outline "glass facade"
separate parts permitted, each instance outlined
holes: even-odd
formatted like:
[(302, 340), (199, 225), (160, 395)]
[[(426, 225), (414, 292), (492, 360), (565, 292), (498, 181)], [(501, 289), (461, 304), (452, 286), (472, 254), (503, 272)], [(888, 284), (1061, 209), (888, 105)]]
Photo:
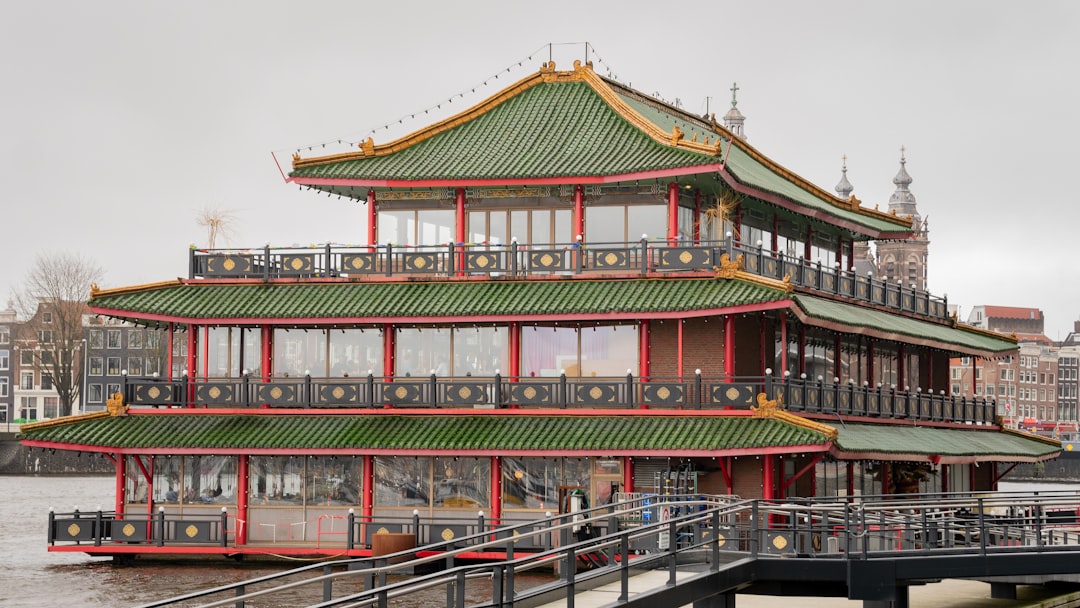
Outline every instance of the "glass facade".
[(636, 325), (580, 326), (531, 326), (522, 328), (521, 351), (521, 376), (552, 377), (558, 376), (563, 372), (572, 377), (608, 377), (625, 376), (629, 371), (635, 374), (639, 372), (638, 345), (638, 329)]

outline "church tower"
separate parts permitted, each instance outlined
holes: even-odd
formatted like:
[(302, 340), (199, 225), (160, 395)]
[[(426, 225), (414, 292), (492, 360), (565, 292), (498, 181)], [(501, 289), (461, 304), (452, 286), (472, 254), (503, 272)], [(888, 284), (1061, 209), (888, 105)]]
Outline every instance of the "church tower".
[(745, 140), (744, 127), (745, 118), (737, 108), (737, 101), (736, 94), (738, 89), (737, 83), (733, 83), (731, 90), (732, 94), (731, 109), (723, 116), (723, 123), (726, 128), (739, 138)]
[(909, 239), (876, 242), (877, 266), (877, 276), (893, 282), (901, 282), (906, 286), (913, 286), (920, 290), (927, 290), (927, 270), (929, 235), (928, 223), (918, 212), (914, 195), (910, 192), (909, 187), (913, 180), (906, 170), (905, 150), (902, 146), (899, 171), (893, 180), (896, 189), (890, 198), (888, 210), (899, 216), (912, 217), (914, 237)]
[[(868, 241), (855, 241), (853, 246), (850, 270), (861, 276), (866, 276), (872, 273), (876, 276), (877, 270), (873, 253), (870, 249)], [(847, 176), (846, 155), (842, 155), (842, 176), (840, 182), (834, 187), (840, 199), (850, 200), (854, 189)]]

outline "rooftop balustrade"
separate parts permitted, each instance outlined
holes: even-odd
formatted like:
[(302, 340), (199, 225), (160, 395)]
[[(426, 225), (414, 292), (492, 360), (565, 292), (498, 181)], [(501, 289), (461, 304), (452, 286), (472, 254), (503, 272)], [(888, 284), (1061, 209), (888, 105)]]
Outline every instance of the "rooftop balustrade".
[(328, 378), (305, 377), (264, 379), (248, 376), (237, 378), (182, 378), (174, 380), (125, 376), (122, 390), (127, 404), (137, 407), (294, 408), (409, 408), (500, 409), (504, 408), (742, 410), (757, 407), (759, 394), (780, 398), (785, 410), (801, 413), (978, 424), (995, 424), (996, 408), (995, 400), (961, 398), (888, 386), (871, 386), (768, 375), (757, 377), (706, 377), (696, 373), (683, 378), (621, 376), (580, 378), (563, 375), (555, 377), (439, 377), (435, 375), (416, 377), (384, 377), (370, 374), (362, 377)]
[(738, 242), (730, 238), (722, 241), (651, 240), (644, 238), (634, 243), (569, 243), (548, 245), (451, 243), (438, 246), (408, 246), (388, 244), (369, 246), (335, 245), (284, 248), (189, 250), (189, 278), (287, 279), (341, 277), (354, 279), (412, 276), (498, 276), (519, 277), (565, 275), (641, 274), (687, 271), (711, 271), (720, 265), (724, 253), (733, 261), (741, 255), (744, 271), (777, 280), (788, 279), (794, 286), (931, 318), (948, 319), (947, 300), (914, 288), (841, 269)]

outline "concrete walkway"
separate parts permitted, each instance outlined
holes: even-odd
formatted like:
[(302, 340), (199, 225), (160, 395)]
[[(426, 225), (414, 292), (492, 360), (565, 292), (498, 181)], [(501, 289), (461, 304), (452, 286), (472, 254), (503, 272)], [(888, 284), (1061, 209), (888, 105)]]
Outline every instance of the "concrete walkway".
[[(1000, 608), (1023, 607), (1064, 608), (1080, 605), (1080, 592), (1063, 594), (1060, 590), (1053, 590), (1038, 586), (1018, 586), (1017, 591), (1018, 600), (990, 599), (990, 584), (984, 582), (955, 579), (949, 579), (939, 583), (911, 587), (909, 598), (911, 608)], [(779, 605), (806, 608), (862, 608), (864, 601), (841, 598), (802, 597), (782, 597), (758, 595), (738, 594), (736, 600), (736, 608), (775, 608)], [(597, 608), (610, 605), (618, 600), (620, 584), (616, 582), (577, 595), (574, 600), (575, 608)], [(666, 570), (653, 570), (631, 578), (631, 594), (664, 586), (669, 578)], [(676, 578), (680, 580), (699, 574), (700, 571), (680, 571)], [(540, 608), (557, 608), (566, 605), (562, 600), (544, 605)]]

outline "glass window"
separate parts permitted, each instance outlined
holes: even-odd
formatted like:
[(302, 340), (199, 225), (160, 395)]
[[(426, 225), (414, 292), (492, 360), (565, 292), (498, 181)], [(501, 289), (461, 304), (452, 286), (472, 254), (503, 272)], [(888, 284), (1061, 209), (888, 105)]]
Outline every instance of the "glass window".
[[(502, 498), (504, 507), (510, 509), (558, 510), (559, 487), (590, 487), (590, 475), (587, 461), (575, 458), (523, 458), (507, 457), (502, 459)], [(601, 504), (596, 501), (594, 496), (594, 504)], [(621, 464), (619, 470), (621, 475)]]
[(155, 503), (166, 504), (179, 504), (183, 488), (180, 474), (181, 456), (153, 456), (153, 499)]
[(104, 348), (103, 330), (98, 329), (96, 330), (89, 330), (89, 347), (93, 349), (100, 349)]
[(309, 458), (307, 464), (307, 497), (309, 505), (344, 505), (357, 506), (361, 505), (362, 489), (362, 460), (348, 457), (321, 456)]
[(637, 327), (633, 325), (602, 325), (577, 328), (573, 327), (537, 326), (522, 328), (522, 375), (527, 376), (557, 376), (563, 372), (572, 377), (606, 377), (625, 376), (628, 370), (636, 374), (639, 368)]
[(6, 344), (10, 343), (10, 329), (7, 327), (0, 327), (0, 344)]
[(391, 243), (397, 245), (425, 245), (430, 246), (446, 244), (453, 240), (455, 215), (454, 210), (408, 210), (402, 211), (380, 210), (377, 218), (378, 238), (381, 243)]
[[(240, 377), (245, 370), (252, 376), (261, 376), (261, 332), (255, 328), (213, 327), (209, 329), (206, 372), (208, 377), (217, 378), (231, 378)], [(313, 374), (318, 375), (313, 369)]]
[(374, 460), (375, 472), (375, 485), (374, 501), (376, 506), (389, 507), (413, 507), (429, 505), (431, 492), (431, 459), (424, 457), (392, 457), (376, 456)]
[(183, 495), (182, 502), (186, 504), (236, 504), (237, 476), (237, 458), (232, 456), (190, 455), (183, 457)]
[(139, 349), (143, 348), (144, 340), (144, 333), (142, 329), (133, 328), (128, 330), (128, 347), (132, 349)]
[(51, 375), (47, 374), (42, 374), (41, 381), (41, 390), (53, 390), (53, 383)]
[(309, 372), (315, 377), (328, 377), (327, 363), (326, 330), (318, 329), (275, 329), (273, 346), (274, 350), (274, 375), (278, 377), (302, 377)]
[(415, 328), (403, 327), (397, 329), (395, 349), (395, 375), (400, 377), (409, 376), (427, 376), (434, 372), (437, 376), (446, 376), (450, 374), (451, 332), (450, 328)]
[(0, 376), (0, 397), (7, 397), (9, 394), (9, 378)]
[(304, 496), (305, 459), (296, 457), (260, 456), (251, 456), (249, 463), (249, 497), (252, 504), (290, 505), (301, 504)]
[[(618, 205), (598, 205), (586, 207), (586, 231), (585, 240), (589, 243), (624, 243), (626, 239), (626, 206)], [(662, 237), (666, 236), (666, 218), (662, 223), (650, 229), (643, 230), (653, 236)], [(663, 234), (656, 234), (658, 229), (663, 230)], [(638, 233), (634, 240), (640, 239), (640, 233)]]
[(144, 504), (147, 502), (149, 486), (140, 466), (135, 460), (139, 457), (133, 456), (126, 456), (125, 493), (125, 502), (130, 503)]
[(111, 397), (120, 393), (120, 384), (106, 384), (106, 393), (107, 397)]
[(34, 382), (34, 372), (22, 372), (20, 375), (20, 383), (19, 390), (32, 390)]
[(377, 376), (383, 375), (383, 332), (381, 328), (364, 328), (360, 329), (329, 330), (330, 363), (330, 377), (351, 377), (366, 376), (369, 372)]
[(120, 375), (121, 371), (121, 357), (107, 357), (107, 375), (112, 376), (116, 376)]
[(129, 376), (143, 376), (143, 361), (142, 357), (129, 357), (127, 361), (127, 371)]
[(458, 377), (471, 375), (486, 376), (494, 376), (496, 371), (503, 373), (507, 371), (508, 343), (508, 331), (507, 327), (491, 326), (478, 326), (473, 328), (459, 327), (454, 329), (452, 335), (453, 341), (452, 350), (453, 354), (450, 373)]
[(34, 351), (30, 349), (24, 349), (20, 351), (20, 365), (25, 366), (34, 365)]
[(103, 399), (102, 394), (103, 388), (102, 384), (94, 383), (96, 384), (89, 384), (87, 396), (89, 403), (102, 403)]
[(490, 504), (490, 457), (461, 457), (459, 458), (436, 458), (434, 470), (434, 492), (432, 506), (454, 508), (488, 508)]
[(121, 330), (117, 329), (111, 329), (106, 332), (106, 347), (109, 349), (117, 349), (121, 348)]
[(100, 356), (92, 356), (89, 360), (89, 369), (88, 374), (92, 376), (99, 376), (103, 375), (103, 358)]
[(59, 414), (58, 402), (59, 404), (58, 397), (44, 397), (43, 400), (44, 417), (49, 418), (56, 418)]
[(5, 350), (0, 350), (0, 370), (8, 370), (10, 367), (10, 355), (9, 351)]
[(52, 343), (53, 339), (53, 334), (52, 330), (40, 330), (39, 333), (39, 342), (46, 344)]

